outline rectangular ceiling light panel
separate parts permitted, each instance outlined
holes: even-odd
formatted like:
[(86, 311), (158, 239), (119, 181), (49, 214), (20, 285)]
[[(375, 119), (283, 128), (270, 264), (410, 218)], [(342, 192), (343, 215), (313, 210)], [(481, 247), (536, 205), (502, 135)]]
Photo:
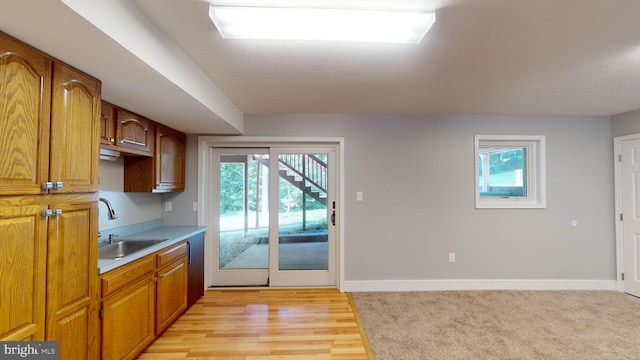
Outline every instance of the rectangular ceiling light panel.
[(419, 43), (435, 21), (435, 13), (423, 11), (390, 11), (368, 10), (293, 8), (241, 7), (210, 5), (210, 16), (223, 38), (228, 39), (275, 39), (308, 40), (351, 41), (399, 43)]

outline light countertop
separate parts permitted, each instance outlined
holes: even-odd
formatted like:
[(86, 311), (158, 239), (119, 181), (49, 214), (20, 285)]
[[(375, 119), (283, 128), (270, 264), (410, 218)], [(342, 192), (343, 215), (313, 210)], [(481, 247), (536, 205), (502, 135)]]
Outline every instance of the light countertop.
[(156, 228), (125, 236), (121, 238), (117, 238), (117, 241), (124, 240), (130, 240), (132, 241), (146, 239), (169, 239), (160, 243), (150, 246), (132, 254), (119, 259), (98, 259), (98, 274), (102, 274), (162, 249), (172, 245), (193, 236), (208, 230), (208, 226), (162, 226)]

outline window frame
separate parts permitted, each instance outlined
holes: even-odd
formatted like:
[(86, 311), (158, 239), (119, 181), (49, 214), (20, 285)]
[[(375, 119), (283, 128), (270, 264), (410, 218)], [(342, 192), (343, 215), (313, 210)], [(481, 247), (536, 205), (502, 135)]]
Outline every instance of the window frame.
[[(478, 209), (546, 208), (546, 137), (543, 135), (474, 135), (474, 146), (475, 208)], [(483, 147), (511, 147), (526, 148), (527, 155), (525, 159), (526, 177), (524, 181), (526, 188), (526, 196), (480, 196), (480, 168), (479, 164), (480, 150)]]

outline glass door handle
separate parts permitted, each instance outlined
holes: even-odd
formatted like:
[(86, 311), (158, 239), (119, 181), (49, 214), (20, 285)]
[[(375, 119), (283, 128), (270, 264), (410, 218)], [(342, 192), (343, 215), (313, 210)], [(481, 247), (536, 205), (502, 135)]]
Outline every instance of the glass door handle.
[(333, 209), (331, 217), (331, 221), (334, 227), (335, 225), (335, 210), (336, 204), (334, 200), (332, 203), (332, 207)]

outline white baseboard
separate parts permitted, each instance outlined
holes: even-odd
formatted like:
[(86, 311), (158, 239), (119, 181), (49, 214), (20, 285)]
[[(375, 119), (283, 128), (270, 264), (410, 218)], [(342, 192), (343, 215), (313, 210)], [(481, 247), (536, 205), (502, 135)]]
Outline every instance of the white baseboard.
[(493, 280), (475, 279), (454, 279), (452, 280), (394, 280), (372, 281), (344, 281), (341, 291), (354, 292), (395, 291), (441, 291), (464, 290), (604, 290), (617, 291), (618, 289), (616, 280), (536, 280), (526, 279), (522, 280), (514, 279), (497, 279)]

